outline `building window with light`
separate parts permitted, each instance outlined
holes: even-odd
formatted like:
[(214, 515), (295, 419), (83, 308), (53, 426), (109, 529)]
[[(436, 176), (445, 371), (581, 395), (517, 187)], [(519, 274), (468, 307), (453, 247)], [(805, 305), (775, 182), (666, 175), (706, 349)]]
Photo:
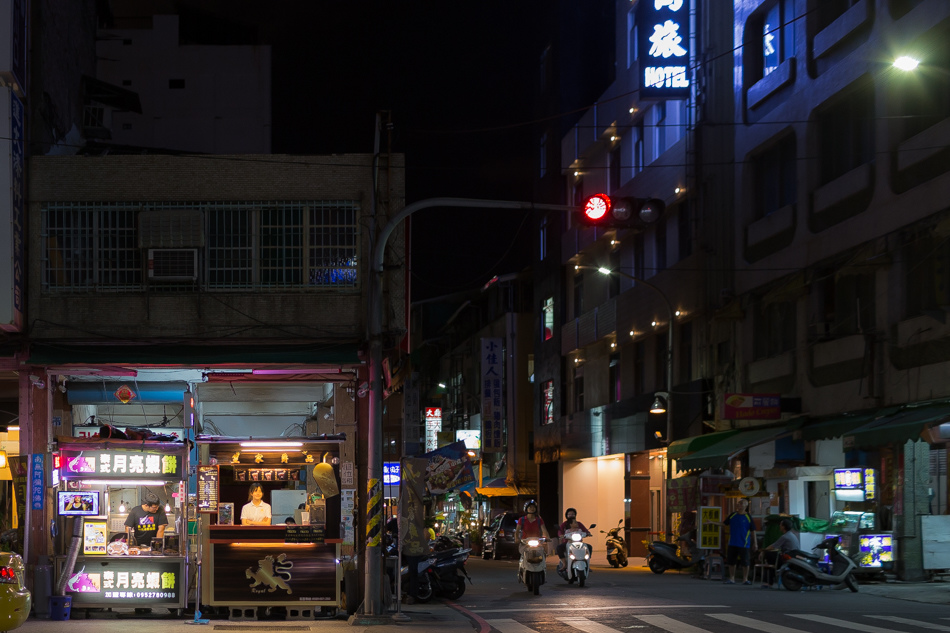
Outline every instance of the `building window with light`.
[(542, 398), (542, 409), (541, 424), (546, 425), (553, 424), (554, 420), (554, 389), (553, 380), (548, 380), (543, 383), (541, 392)]
[(553, 297), (546, 298), (542, 305), (542, 324), (543, 340), (546, 341), (553, 339), (554, 317), (554, 301)]
[(795, 56), (795, 4), (797, 0), (776, 0), (767, 3), (761, 29), (762, 37), (762, 77), (766, 76), (778, 68), (781, 63)]
[(540, 242), (539, 247), (539, 260), (542, 261), (546, 259), (548, 254), (548, 216), (547, 215), (540, 217), (539, 226), (539, 238)]
[(796, 142), (795, 136), (790, 134), (777, 141), (767, 149), (755, 155), (751, 162), (754, 174), (754, 213), (756, 219), (764, 218), (784, 207), (795, 203), (797, 199), (797, 175)]

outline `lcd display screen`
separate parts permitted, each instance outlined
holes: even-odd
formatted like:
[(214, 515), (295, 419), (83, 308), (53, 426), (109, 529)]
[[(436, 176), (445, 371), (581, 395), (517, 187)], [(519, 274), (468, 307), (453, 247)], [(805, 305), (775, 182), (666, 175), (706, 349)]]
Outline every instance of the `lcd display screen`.
[(58, 514), (62, 516), (96, 516), (100, 514), (100, 493), (97, 491), (59, 491), (57, 494), (57, 506)]

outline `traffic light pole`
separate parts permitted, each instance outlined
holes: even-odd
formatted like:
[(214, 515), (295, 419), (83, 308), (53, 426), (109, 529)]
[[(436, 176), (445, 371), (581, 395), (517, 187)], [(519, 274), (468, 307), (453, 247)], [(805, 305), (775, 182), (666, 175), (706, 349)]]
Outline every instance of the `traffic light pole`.
[[(382, 454), (382, 357), (383, 268), (386, 243), (396, 227), (406, 218), (420, 210), (436, 207), (575, 211), (577, 207), (517, 201), (483, 200), (459, 198), (433, 198), (412, 203), (390, 219), (378, 235), (374, 249), (369, 278), (368, 316), (369, 342), (369, 370), (371, 385), (368, 410), (368, 431), (367, 482), (381, 482), (383, 469)], [(366, 539), (365, 560), (365, 578), (363, 611), (348, 619), (351, 625), (391, 624), (391, 618), (385, 616), (381, 593), (382, 571), (382, 550), (379, 537), (382, 523), (382, 504), (374, 503), (371, 495), (365, 494), (363, 500)]]

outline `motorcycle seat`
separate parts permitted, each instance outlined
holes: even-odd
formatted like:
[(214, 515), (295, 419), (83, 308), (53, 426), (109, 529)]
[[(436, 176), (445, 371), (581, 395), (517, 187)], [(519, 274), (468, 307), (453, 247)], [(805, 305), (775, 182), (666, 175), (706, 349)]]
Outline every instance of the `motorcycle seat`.
[(787, 552), (787, 554), (794, 558), (805, 559), (813, 563), (817, 563), (819, 556), (812, 553), (801, 550), (792, 550)]

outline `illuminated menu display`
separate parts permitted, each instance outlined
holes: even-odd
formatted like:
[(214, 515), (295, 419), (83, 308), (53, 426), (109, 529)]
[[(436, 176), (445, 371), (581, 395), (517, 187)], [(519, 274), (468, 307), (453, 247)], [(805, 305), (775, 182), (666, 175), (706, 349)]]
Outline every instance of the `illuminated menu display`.
[(863, 478), (863, 469), (859, 468), (848, 468), (844, 469), (834, 469), (834, 475), (835, 489), (839, 490), (860, 489), (864, 489)]
[(869, 535), (859, 535), (859, 554), (857, 558), (860, 567), (867, 568), (883, 567), (885, 563), (893, 563), (893, 547), (892, 536), (888, 534)]
[(63, 450), (61, 454), (61, 477), (66, 480), (87, 478), (106, 479), (181, 479), (182, 469), (182, 461), (178, 455), (138, 451)]
[(198, 500), (198, 511), (204, 513), (214, 513), (218, 512), (220, 481), (219, 466), (215, 465), (203, 465), (198, 467), (198, 484), (197, 488)]

